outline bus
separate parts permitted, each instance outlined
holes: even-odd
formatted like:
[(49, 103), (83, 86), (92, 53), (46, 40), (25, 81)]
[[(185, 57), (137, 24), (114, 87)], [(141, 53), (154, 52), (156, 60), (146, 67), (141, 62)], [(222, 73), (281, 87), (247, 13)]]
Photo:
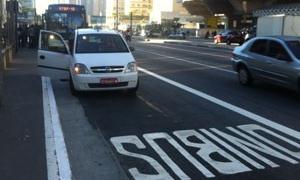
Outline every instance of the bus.
[(58, 33), (62, 35), (66, 40), (68, 40), (70, 36), (77, 29), (82, 28), (86, 28), (87, 26), (86, 13), (85, 7), (81, 5), (67, 4), (53, 4), (48, 6), (48, 8), (43, 16), (43, 25), (45, 30), (53, 31)]

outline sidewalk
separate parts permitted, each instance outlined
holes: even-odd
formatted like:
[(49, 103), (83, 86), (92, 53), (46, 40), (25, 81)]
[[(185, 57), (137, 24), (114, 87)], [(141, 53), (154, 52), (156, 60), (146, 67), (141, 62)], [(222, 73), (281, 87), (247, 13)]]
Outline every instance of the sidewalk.
[(0, 153), (0, 175), (1, 179), (18, 180), (47, 180), (47, 174), (46, 159), (45, 152), (43, 110), (42, 95), (41, 78), (37, 75), (36, 60), (36, 51), (29, 49), (20, 49), (10, 64), (5, 72), (3, 92), (3, 98), (2, 105), (0, 108), (0, 140), (1, 144)]
[(214, 44), (213, 39), (207, 39), (192, 37), (190, 37), (184, 40), (167, 39), (155, 38), (151, 38), (148, 40), (143, 37), (139, 36), (136, 36), (132, 39), (139, 41), (143, 41), (151, 43), (159, 43), (174, 44), (178, 44), (190, 46), (201, 47), (218, 48), (228, 50), (233, 50), (236, 46), (237, 48), (238, 44), (228, 45), (227, 45), (224, 43), (218, 44)]

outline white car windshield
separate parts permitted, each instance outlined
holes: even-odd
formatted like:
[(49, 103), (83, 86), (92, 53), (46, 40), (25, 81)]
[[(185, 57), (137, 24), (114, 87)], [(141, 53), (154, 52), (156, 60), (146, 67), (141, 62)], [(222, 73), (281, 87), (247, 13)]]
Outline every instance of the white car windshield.
[(111, 34), (87, 34), (83, 35), (78, 35), (77, 39), (76, 52), (77, 53), (120, 53), (129, 52), (128, 48), (123, 40), (120, 36), (121, 35)]

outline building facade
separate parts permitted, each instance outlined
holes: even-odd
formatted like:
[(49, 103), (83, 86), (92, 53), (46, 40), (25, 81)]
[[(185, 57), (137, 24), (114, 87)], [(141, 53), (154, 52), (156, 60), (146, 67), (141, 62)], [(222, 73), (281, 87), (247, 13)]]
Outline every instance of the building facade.
[(153, 8), (151, 14), (150, 21), (151, 23), (160, 24), (163, 22), (168, 21), (175, 19), (178, 19), (180, 23), (184, 25), (184, 28), (196, 29), (198, 25), (196, 24), (203, 20), (203, 17), (199, 16), (192, 16), (186, 9), (183, 5), (184, 0), (163, 0), (165, 1), (157, 0), (153, 0)]
[(36, 15), (35, 0), (19, 0), (19, 2), (21, 5), (22, 12), (18, 15), (18, 21), (22, 23), (31, 24), (37, 23), (36, 22)]

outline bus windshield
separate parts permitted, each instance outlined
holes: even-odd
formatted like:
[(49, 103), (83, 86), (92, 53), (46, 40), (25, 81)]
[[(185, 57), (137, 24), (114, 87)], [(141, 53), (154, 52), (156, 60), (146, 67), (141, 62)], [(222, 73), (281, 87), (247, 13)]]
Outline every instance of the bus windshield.
[(46, 30), (54, 31), (61, 34), (65, 39), (69, 39), (72, 34), (74, 33), (75, 29), (81, 28), (85, 28), (87, 26), (86, 19), (86, 12), (84, 6), (69, 4), (56, 4), (52, 5), (49, 5), (48, 10), (46, 10), (46, 12), (44, 16), (44, 26)]
[(49, 16), (49, 20), (47, 29), (50, 29), (57, 32), (62, 34), (67, 33), (69, 32), (67, 31), (74, 31), (75, 29), (84, 27), (84, 23), (85, 23), (83, 14), (73, 13), (65, 13), (57, 12), (55, 13), (50, 13)]

